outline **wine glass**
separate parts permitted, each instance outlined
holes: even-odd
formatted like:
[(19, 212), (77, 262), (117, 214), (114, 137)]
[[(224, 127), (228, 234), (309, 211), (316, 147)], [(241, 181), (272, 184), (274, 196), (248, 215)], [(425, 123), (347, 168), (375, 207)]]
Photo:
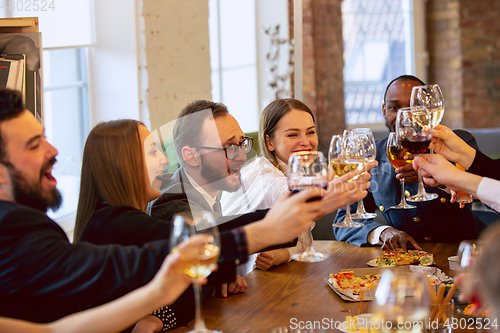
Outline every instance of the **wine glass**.
[[(180, 261), (180, 266), (184, 273), (190, 277), (193, 283), (196, 311), (195, 322), (194, 329), (190, 333), (218, 333), (219, 331), (207, 329), (201, 315), (201, 289), (200, 282), (208, 276), (215, 269), (220, 252), (220, 239), (219, 232), (214, 219), (211, 213), (203, 211), (194, 218), (187, 214), (178, 214), (174, 216), (170, 238), (170, 244), (172, 249), (172, 253), (179, 253)], [(187, 244), (184, 242), (189, 239), (193, 240)]]
[[(424, 106), (416, 106), (415, 107), (403, 108), (398, 111), (396, 122), (396, 134), (401, 144), (405, 150), (411, 154), (420, 155), (426, 151), (431, 141), (433, 133), (433, 129), (430, 115)], [(439, 196), (435, 193), (426, 193), (423, 185), (420, 168), (418, 170), (418, 178), (419, 182), (418, 193), (408, 198), (409, 201), (416, 202), (423, 202), (433, 200)]]
[(482, 251), (482, 247), (481, 244), (474, 240), (465, 240), (460, 243), (459, 249), (457, 254), (458, 258), (459, 269), (459, 273), (463, 275), (462, 280), (460, 287), (461, 291), (467, 297), (471, 297), (470, 302), (478, 302), (474, 294), (474, 290), (476, 267), (476, 262)]
[[(289, 190), (294, 194), (306, 189), (316, 187), (326, 189), (328, 185), (328, 178), (327, 167), (324, 155), (319, 151), (303, 151), (290, 154), (288, 164), (287, 177)], [(318, 262), (324, 260), (329, 256), (323, 253), (315, 251), (313, 246), (312, 227), (308, 229), (308, 241), (304, 253), (297, 253), (292, 256), (293, 260), (305, 262)], [(317, 197), (308, 200), (320, 200), (322, 197)]]
[[(383, 323), (386, 328), (391, 327), (391, 331), (398, 332), (422, 332), (429, 317), (431, 301), (430, 296), (430, 292), (425, 275), (393, 270), (384, 270), (375, 293), (375, 301), (373, 304), (373, 309), (374, 316), (371, 320), (372, 322), (377, 321)], [(404, 329), (397, 330), (396, 327), (404, 327)]]
[[(409, 155), (409, 153), (405, 151), (403, 147), (399, 141), (395, 132), (390, 132), (387, 142), (387, 155), (389, 160), (391, 164), (394, 168), (398, 168), (406, 165), (413, 162), (413, 160), (405, 160), (404, 157), (405, 155)], [(395, 206), (391, 206), (390, 208), (395, 209), (411, 209), (416, 208), (416, 206), (410, 205), (406, 202), (405, 198), (404, 183), (404, 178), (400, 179), (401, 187), (401, 200), (399, 204)]]
[[(362, 170), (365, 164), (364, 152), (363, 147), (358, 136), (345, 131), (343, 136), (337, 135), (332, 136), (332, 137), (329, 149), (329, 161), (331, 168), (335, 175), (339, 176), (339, 177), (357, 169)], [(363, 223), (353, 221), (351, 217), (350, 207), (350, 203), (348, 199), (346, 207), (346, 214), (343, 222), (333, 223), (333, 227), (353, 228), (365, 226)]]
[(410, 107), (417, 106), (424, 106), (428, 111), (431, 117), (431, 123), (433, 128), (438, 125), (441, 121), (443, 117), (445, 108), (444, 98), (441, 90), (438, 84), (428, 85), (416, 86), (412, 88), (412, 92), (410, 102)]
[[(356, 128), (349, 131), (360, 136), (364, 147), (364, 150), (367, 163), (373, 161), (375, 161), (376, 157), (376, 145), (373, 133), (370, 128)], [(374, 218), (378, 215), (375, 213), (370, 213), (366, 212), (363, 201), (363, 199), (358, 201), (357, 209), (356, 213), (351, 215), (351, 218), (356, 219), (365, 219)]]

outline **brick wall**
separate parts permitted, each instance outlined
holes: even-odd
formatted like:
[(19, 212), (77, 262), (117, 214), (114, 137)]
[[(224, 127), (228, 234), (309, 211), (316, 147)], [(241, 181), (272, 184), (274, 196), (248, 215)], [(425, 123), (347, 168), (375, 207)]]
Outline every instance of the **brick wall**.
[[(310, 107), (316, 117), (316, 126), (320, 143), (319, 149), (326, 154), (332, 134), (341, 134), (345, 128), (345, 116), (343, 82), (343, 48), (342, 31), (341, 0), (303, 0), (303, 81), (304, 103)], [(293, 4), (289, 1), (290, 27), (293, 27)], [(289, 32), (293, 35), (293, 28)]]
[(429, 82), (441, 84), (446, 101), (446, 109), (443, 124), (452, 127), (478, 128), (483, 127), (500, 127), (500, 41), (498, 37), (500, 32), (500, 0), (428, 0), (427, 5), (427, 36), (430, 59), (429, 74)]
[(442, 90), (445, 100), (445, 113), (442, 123), (452, 128), (463, 127), (463, 103), (462, 92), (463, 81), (462, 52), (460, 40), (460, 32), (459, 25), (460, 17), (459, 6), (460, 8), (459, 0), (429, 0), (427, 3), (427, 47), (429, 51), (429, 60), (428, 83), (438, 83)]
[(479, 1), (461, 0), (460, 15), (461, 40), (463, 59), (463, 106), (464, 126), (473, 128), (484, 127), (500, 127), (500, 0), (483, 0)]

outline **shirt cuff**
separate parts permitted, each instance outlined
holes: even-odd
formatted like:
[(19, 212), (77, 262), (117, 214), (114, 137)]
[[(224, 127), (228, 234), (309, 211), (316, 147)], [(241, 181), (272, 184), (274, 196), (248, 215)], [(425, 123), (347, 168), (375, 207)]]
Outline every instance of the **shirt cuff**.
[(231, 232), (233, 235), (236, 246), (235, 253), (235, 261), (236, 265), (239, 265), (244, 263), (248, 261), (249, 255), (248, 250), (248, 246), (246, 233), (243, 227), (242, 227), (231, 230)]
[(477, 191), (477, 195), (480, 200), (486, 205), (490, 207), (498, 213), (500, 210), (500, 200), (497, 198), (500, 198), (500, 181), (485, 177), (484, 176), (478, 187)]
[(388, 228), (390, 228), (390, 226), (381, 226), (372, 230), (368, 235), (368, 242), (373, 245), (380, 245), (382, 244), (380, 238), (381, 233)]

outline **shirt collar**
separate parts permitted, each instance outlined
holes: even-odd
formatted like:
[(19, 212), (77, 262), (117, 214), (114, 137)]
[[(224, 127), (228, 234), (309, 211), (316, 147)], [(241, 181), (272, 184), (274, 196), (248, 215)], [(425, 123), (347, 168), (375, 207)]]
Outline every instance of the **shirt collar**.
[(213, 210), (214, 205), (216, 202), (216, 197), (211, 197), (195, 180), (189, 175), (187, 171), (185, 173), (188, 179), (191, 184), (204, 198), (208, 204), (211, 208), (212, 212)]
[(285, 163), (280, 159), (276, 156), (276, 159), (278, 163), (277, 168), (285, 174), (286, 177), (287, 173), (288, 165)]

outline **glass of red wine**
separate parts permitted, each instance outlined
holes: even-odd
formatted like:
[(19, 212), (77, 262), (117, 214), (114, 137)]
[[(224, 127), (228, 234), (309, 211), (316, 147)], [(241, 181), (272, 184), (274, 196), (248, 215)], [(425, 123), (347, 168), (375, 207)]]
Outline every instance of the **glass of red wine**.
[[(303, 151), (290, 154), (288, 164), (287, 177), (289, 190), (294, 194), (310, 188), (322, 188), (326, 190), (328, 185), (328, 176), (326, 160), (321, 151)], [(302, 253), (297, 253), (292, 256), (293, 260), (305, 262), (318, 262), (324, 260), (329, 256), (323, 253), (315, 251), (313, 246), (312, 227), (306, 231), (308, 235), (306, 245), (306, 250)], [(320, 196), (309, 200), (321, 200)]]
[[(433, 133), (433, 128), (430, 115), (426, 108), (422, 106), (413, 106), (415, 107), (403, 108), (398, 111), (396, 122), (396, 134), (405, 151), (406, 151), (413, 155), (419, 155), (426, 152), (431, 141)], [(418, 171), (418, 178), (419, 182), (418, 193), (408, 198), (408, 201), (415, 202), (423, 202), (433, 200), (439, 196), (435, 193), (427, 193), (424, 188), (420, 171), (420, 168)]]

